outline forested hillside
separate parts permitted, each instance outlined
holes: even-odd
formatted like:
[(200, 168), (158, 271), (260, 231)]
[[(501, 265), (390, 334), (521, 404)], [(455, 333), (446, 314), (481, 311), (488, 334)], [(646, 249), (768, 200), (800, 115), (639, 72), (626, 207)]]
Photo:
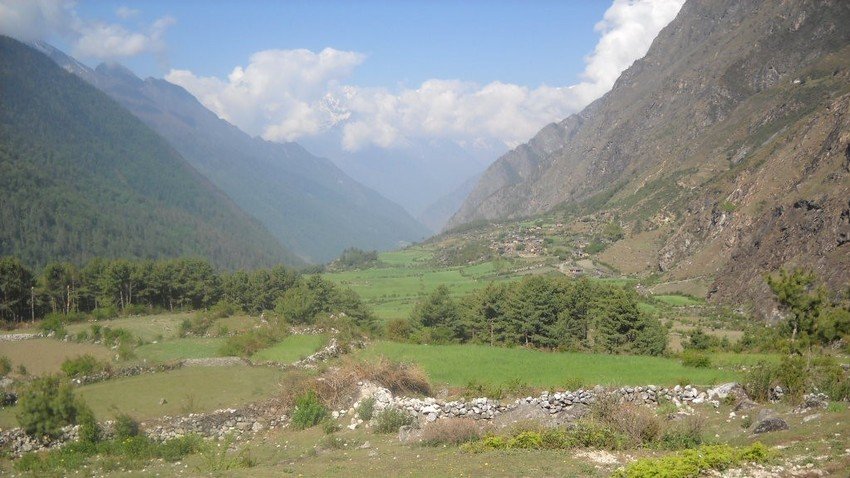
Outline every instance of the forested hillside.
[(368, 249), (391, 249), (405, 243), (423, 239), (428, 231), (396, 204), (352, 179), (327, 159), (316, 157), (296, 143), (275, 143), (252, 137), (215, 115), (181, 87), (160, 79), (149, 78), (144, 81), (119, 64), (103, 64), (92, 70), (45, 43), (36, 43), (37, 47), (68, 71), (76, 74), (108, 94), (163, 137), (196, 169), (230, 197), (241, 208), (256, 218), (285, 246), (307, 261), (322, 262), (332, 260), (348, 247)]
[(0, 37), (0, 224), (0, 255), (15, 255), (35, 267), (53, 260), (83, 262), (93, 257), (154, 258), (202, 256), (223, 267), (247, 267), (297, 261), (267, 231), (194, 170), (164, 140), (109, 97), (77, 77), (61, 69), (46, 56), (8, 37)]

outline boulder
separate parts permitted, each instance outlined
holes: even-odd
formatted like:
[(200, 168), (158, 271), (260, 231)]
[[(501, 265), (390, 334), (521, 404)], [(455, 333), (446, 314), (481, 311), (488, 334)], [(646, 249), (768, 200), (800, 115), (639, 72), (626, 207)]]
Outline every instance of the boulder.
[(776, 417), (770, 417), (772, 418), (767, 418), (757, 423), (752, 433), (758, 434), (777, 431), (790, 429), (786, 421), (780, 418)]

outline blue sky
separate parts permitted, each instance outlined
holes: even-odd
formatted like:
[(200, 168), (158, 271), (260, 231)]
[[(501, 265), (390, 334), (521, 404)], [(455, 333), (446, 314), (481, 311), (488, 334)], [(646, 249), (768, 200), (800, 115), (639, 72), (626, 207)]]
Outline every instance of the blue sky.
[[(172, 16), (176, 21), (166, 32), (166, 64), (159, 63), (151, 54), (122, 60), (140, 75), (161, 77), (171, 68), (187, 69), (204, 76), (224, 76), (253, 53), (260, 50), (304, 48), (315, 51), (328, 47), (367, 54), (363, 67), (357, 69), (348, 81), (359, 86), (388, 85), (415, 85), (430, 78), (458, 79), (486, 83), (496, 80), (529, 86), (571, 84), (577, 82), (584, 67), (583, 58), (592, 52), (599, 36), (593, 29), (611, 3), (603, 0), (522, 2), (518, 1), (463, 2), (451, 1), (256, 1), (240, 2), (217, 0), (211, 1), (82, 2), (77, 5), (80, 16), (142, 28), (163, 16)], [(115, 16), (121, 6), (139, 11), (136, 15), (125, 20)]]

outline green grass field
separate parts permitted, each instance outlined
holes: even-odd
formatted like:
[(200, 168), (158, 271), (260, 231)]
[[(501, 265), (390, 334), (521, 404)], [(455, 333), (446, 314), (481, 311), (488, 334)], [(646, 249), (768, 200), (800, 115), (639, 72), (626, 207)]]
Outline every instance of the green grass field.
[(698, 385), (726, 382), (739, 379), (739, 374), (734, 371), (685, 367), (677, 360), (659, 357), (547, 352), (520, 348), (504, 348), (470, 344), (458, 345), (418, 345), (381, 341), (359, 352), (360, 356), (367, 358), (383, 356), (393, 360), (420, 364), (434, 383), (462, 387), (473, 381), (497, 385), (516, 380), (535, 387), (558, 388), (576, 380), (588, 385), (674, 385), (682, 381)]
[(271, 347), (259, 351), (252, 356), (252, 360), (267, 361), (272, 361), (284, 363), (291, 363), (299, 360), (313, 353), (325, 345), (327, 341), (327, 337), (323, 335), (292, 335), (287, 337), (279, 343)]
[(138, 358), (154, 361), (164, 361), (197, 358), (215, 357), (220, 356), (219, 351), (226, 339), (222, 338), (183, 338), (157, 343), (146, 344), (137, 348), (135, 352)]
[[(127, 413), (139, 420), (143, 420), (166, 415), (172, 416), (239, 406), (271, 396), (278, 390), (278, 383), (285, 372), (269, 367), (238, 367), (192, 367), (179, 369), (171, 372), (150, 374), (108, 381), (81, 387), (75, 391), (92, 409), (97, 417), (104, 420), (112, 417), (118, 412)], [(0, 411), (0, 428), (16, 426), (15, 406)], [(162, 398), (167, 403), (160, 405)]]
[(167, 339), (176, 337), (180, 323), (185, 319), (191, 317), (192, 313), (166, 313), (157, 315), (126, 317), (94, 322), (85, 322), (70, 324), (66, 327), (69, 333), (74, 334), (84, 331), (90, 332), (93, 324), (114, 329), (122, 328), (128, 330), (135, 336), (147, 342), (156, 340), (160, 337)]
[(455, 296), (460, 296), (487, 285), (491, 281), (511, 280), (517, 277), (498, 273), (496, 266), (492, 261), (468, 266), (444, 267), (435, 267), (429, 262), (433, 254), (420, 246), (399, 251), (382, 253), (378, 257), (386, 266), (372, 269), (346, 271), (324, 274), (326, 278), (355, 291), (373, 311), (379, 319), (387, 320), (399, 318), (407, 318), (416, 302), (442, 284), (447, 285)]

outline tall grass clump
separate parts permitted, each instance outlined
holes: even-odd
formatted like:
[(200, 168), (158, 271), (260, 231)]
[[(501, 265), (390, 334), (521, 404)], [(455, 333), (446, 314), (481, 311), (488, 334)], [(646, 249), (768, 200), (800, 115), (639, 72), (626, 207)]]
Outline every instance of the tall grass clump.
[(388, 407), (376, 414), (374, 418), (375, 421), (374, 428), (375, 433), (397, 433), (402, 426), (411, 426), (414, 422), (415, 418), (404, 410), (392, 407)]
[(292, 413), (292, 424), (297, 429), (304, 429), (312, 427), (320, 423), (328, 415), (328, 411), (322, 403), (314, 391), (311, 390), (297, 398), (295, 402), (295, 407)]

